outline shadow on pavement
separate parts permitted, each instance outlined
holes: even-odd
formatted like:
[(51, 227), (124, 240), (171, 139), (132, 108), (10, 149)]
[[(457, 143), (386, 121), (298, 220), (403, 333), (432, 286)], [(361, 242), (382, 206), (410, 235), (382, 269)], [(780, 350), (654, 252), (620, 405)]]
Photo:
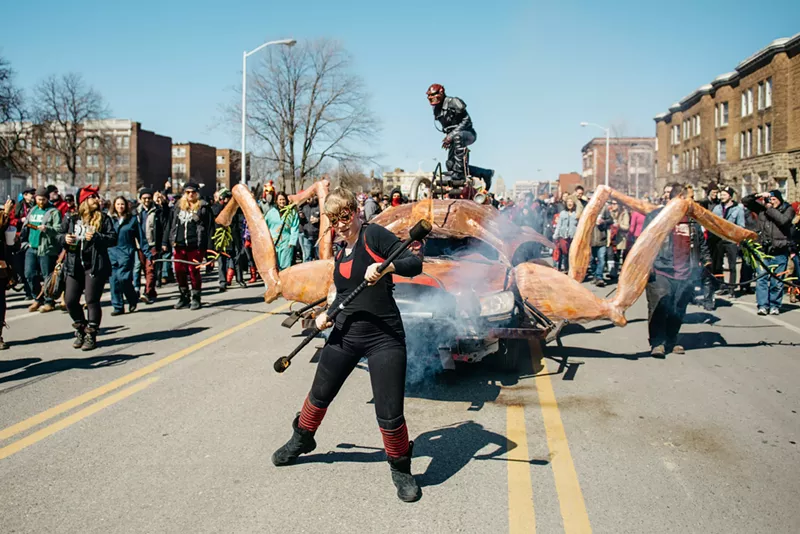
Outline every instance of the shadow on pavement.
[(0, 361), (0, 374), (2, 374), (10, 372), (20, 368), (27, 367), (27, 366), (41, 361), (41, 358), (23, 358), (15, 360)]
[[(75, 335), (70, 326), (71, 322), (64, 326), (69, 330), (55, 334), (50, 334), (19, 340), (14, 340), (12, 343), (13, 346), (19, 346), (33, 344), (47, 343), (57, 341), (63, 341), (73, 339)], [(112, 333), (125, 328), (124, 326), (111, 326), (107, 327), (101, 327), (101, 334)]]
[[(499, 434), (487, 430), (480, 424), (470, 420), (420, 434), (414, 440), (413, 458), (430, 457), (431, 461), (424, 473), (415, 475), (419, 486), (432, 486), (444, 483), (467, 465), (471, 460), (517, 461), (499, 457), (517, 447), (516, 443)], [(326, 453), (306, 455), (298, 458), (297, 463), (318, 463), (353, 462), (364, 463), (385, 461), (386, 457), (383, 448), (361, 446), (354, 444), (342, 443), (337, 445), (337, 449), (362, 449), (363, 451), (354, 452), (332, 451)], [(536, 459), (523, 462), (539, 466), (548, 465), (550, 461)], [(489, 445), (495, 445), (494, 451), (486, 454), (475, 454)]]
[(28, 379), (73, 369), (77, 369), (90, 370), (123, 364), (128, 361), (144, 356), (152, 355), (154, 353), (144, 353), (136, 355), (129, 355), (117, 354), (83, 358), (63, 358), (34, 364), (27, 367), (14, 375), (0, 378), (0, 383), (4, 383), (9, 382)]
[(189, 337), (208, 329), (208, 327), (191, 327), (181, 329), (150, 332), (141, 333), (127, 337), (115, 338), (106, 338), (98, 337), (98, 347), (103, 348), (110, 346), (124, 344), (134, 344), (140, 342), (151, 342), (169, 339)]

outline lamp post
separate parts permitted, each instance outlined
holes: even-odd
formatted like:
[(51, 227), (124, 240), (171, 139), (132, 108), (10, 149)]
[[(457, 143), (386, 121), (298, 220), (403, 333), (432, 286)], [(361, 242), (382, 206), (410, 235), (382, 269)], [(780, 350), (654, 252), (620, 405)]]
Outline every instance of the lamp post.
[(590, 126), (594, 126), (600, 128), (606, 132), (606, 142), (605, 165), (605, 185), (608, 186), (609, 184), (609, 160), (610, 156), (609, 152), (610, 138), (610, 129), (599, 125), (594, 123), (582, 122), (579, 124), (583, 127)]
[(292, 39), (279, 40), (267, 42), (248, 52), (246, 51), (243, 52), (242, 70), (242, 109), (241, 156), (241, 172), (240, 183), (246, 184), (246, 94), (246, 80), (247, 70), (246, 63), (247, 57), (255, 53), (268, 46), (275, 45), (285, 45), (291, 47), (296, 44), (296, 40)]

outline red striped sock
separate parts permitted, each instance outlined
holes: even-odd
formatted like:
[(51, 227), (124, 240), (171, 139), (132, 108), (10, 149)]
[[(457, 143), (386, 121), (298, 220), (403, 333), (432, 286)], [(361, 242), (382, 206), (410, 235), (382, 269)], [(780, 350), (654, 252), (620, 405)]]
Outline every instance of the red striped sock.
[(319, 408), (313, 405), (307, 396), (305, 400), (300, 414), (298, 426), (306, 430), (314, 432), (320, 425), (328, 408)]
[(407, 427), (404, 421), (401, 426), (395, 429), (389, 430), (381, 428), (381, 431), (387, 456), (394, 458), (402, 457), (407, 455), (409, 448), (409, 441)]

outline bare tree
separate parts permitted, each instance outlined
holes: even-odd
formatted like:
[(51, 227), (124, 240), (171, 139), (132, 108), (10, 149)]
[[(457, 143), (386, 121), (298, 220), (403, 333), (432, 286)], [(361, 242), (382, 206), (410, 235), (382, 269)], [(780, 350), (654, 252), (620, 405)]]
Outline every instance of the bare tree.
[(25, 124), (29, 116), (24, 104), (23, 92), (14, 85), (14, 73), (8, 61), (0, 56), (0, 166), (16, 171), (26, 170), (30, 162), (26, 148), (28, 141), (28, 125)]
[[(362, 80), (351, 71), (350, 55), (335, 41), (322, 39), (290, 48), (284, 47), (272, 48), (259, 66), (249, 77), (247, 127), (267, 148), (264, 159), (273, 164), (278, 177), (276, 181), (293, 194), (320, 172), (320, 166), (332, 159), (362, 161), (368, 157), (353, 146), (371, 142), (379, 129), (377, 121), (367, 104), (368, 100)], [(241, 116), (241, 109), (233, 105), (228, 111), (235, 115)]]
[[(108, 117), (108, 109), (101, 95), (95, 90), (87, 85), (80, 74), (69, 73), (59, 77), (52, 75), (35, 88), (35, 117), (40, 126), (40, 130), (44, 143), (43, 150), (62, 159), (70, 175), (70, 183), (74, 186), (79, 155), (85, 154), (86, 158), (93, 157), (101, 158), (105, 156), (99, 150), (101, 146), (107, 150), (112, 147), (106, 147), (107, 141), (104, 136), (87, 134), (87, 129), (92, 129), (90, 122)], [(97, 149), (97, 153), (90, 152)]]

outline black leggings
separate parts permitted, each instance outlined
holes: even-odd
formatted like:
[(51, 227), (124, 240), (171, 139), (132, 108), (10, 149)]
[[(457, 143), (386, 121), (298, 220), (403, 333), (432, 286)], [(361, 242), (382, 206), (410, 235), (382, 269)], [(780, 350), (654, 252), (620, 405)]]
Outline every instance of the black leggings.
[(76, 266), (74, 276), (68, 275), (66, 279), (65, 298), (65, 304), (73, 321), (77, 323), (86, 323), (83, 308), (80, 302), (81, 295), (85, 295), (85, 301), (87, 305), (88, 317), (88, 322), (96, 326), (100, 325), (102, 313), (100, 301), (106, 281), (106, 277), (93, 277), (84, 271), (80, 267)]
[(6, 314), (7, 310), (6, 295), (6, 286), (7, 279), (0, 279), (0, 285), (2, 285), (2, 288), (0, 288), (0, 332), (5, 324)]
[(310, 402), (318, 408), (326, 409), (336, 396), (344, 382), (356, 366), (361, 357), (366, 357), (368, 362), (376, 414), (381, 429), (393, 429), (403, 422), (404, 393), (407, 355), (404, 341), (387, 326), (369, 321), (349, 320), (340, 328), (335, 328), (322, 351), (310, 393)]

